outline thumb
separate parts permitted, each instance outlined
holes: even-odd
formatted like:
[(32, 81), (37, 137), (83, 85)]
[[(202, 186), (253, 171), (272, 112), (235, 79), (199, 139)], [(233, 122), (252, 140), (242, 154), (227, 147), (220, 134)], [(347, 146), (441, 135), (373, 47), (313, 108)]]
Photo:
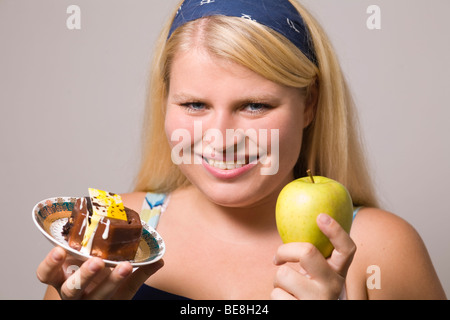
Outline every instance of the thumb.
[(140, 267), (133, 272), (122, 286), (122, 290), (119, 290), (120, 294), (116, 297), (119, 299), (131, 299), (136, 293), (146, 280), (155, 273), (161, 268), (162, 268), (164, 264), (164, 260), (160, 260), (152, 264)]
[(317, 223), (321, 231), (327, 236), (334, 247), (331, 256), (327, 260), (328, 263), (333, 270), (345, 278), (348, 269), (353, 259), (353, 257), (356, 251), (356, 245), (345, 230), (341, 227), (339, 223), (328, 215), (322, 213), (317, 218)]

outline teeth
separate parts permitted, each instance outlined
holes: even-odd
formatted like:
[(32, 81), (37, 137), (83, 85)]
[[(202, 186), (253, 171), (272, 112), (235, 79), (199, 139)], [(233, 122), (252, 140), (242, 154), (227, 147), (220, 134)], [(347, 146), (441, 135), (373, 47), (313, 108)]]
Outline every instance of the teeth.
[(229, 170), (238, 168), (242, 167), (245, 163), (245, 161), (244, 160), (232, 161), (223, 161), (211, 159), (207, 159), (208, 164), (211, 166), (224, 170)]

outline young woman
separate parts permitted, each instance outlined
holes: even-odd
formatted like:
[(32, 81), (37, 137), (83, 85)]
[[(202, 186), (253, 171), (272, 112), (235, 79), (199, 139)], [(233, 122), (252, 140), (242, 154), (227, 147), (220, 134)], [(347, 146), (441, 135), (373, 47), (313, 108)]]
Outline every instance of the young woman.
[[(64, 272), (64, 266), (72, 263), (62, 248), (54, 248), (38, 267), (38, 279), (50, 285), (45, 298), (79, 299), (112, 298), (270, 299), (440, 299), (445, 295), (421, 238), (409, 224), (400, 218), (379, 208), (370, 180), (358, 134), (356, 111), (334, 52), (325, 34), (313, 17), (298, 2), (285, 0), (262, 0), (257, 3), (242, 0), (212, 1), (188, 0), (181, 3), (160, 36), (154, 60), (147, 110), (143, 158), (134, 193), (122, 195), (125, 205), (139, 211), (154, 199), (164, 200), (163, 213), (152, 220), (167, 244), (164, 261), (132, 271), (131, 265), (125, 262), (111, 270), (97, 257), (86, 261), (72, 277), (79, 277), (81, 286), (77, 289), (69, 285), (73, 279)], [(278, 194), (287, 183), (306, 174), (307, 169), (340, 182), (347, 187), (358, 210), (349, 235), (325, 212), (317, 217), (318, 226), (334, 245), (333, 254), (327, 259), (310, 243), (282, 243), (275, 224), (275, 205)], [(370, 283), (373, 272), (377, 273), (377, 284)]]

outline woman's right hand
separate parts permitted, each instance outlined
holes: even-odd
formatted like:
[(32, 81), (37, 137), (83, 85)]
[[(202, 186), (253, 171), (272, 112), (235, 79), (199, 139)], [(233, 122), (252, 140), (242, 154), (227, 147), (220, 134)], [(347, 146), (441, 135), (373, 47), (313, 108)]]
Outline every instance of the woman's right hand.
[(54, 247), (37, 268), (37, 276), (40, 281), (53, 287), (57, 290), (61, 299), (131, 299), (135, 294), (141, 285), (153, 274), (164, 265), (162, 260), (146, 266), (138, 268), (133, 273), (133, 266), (128, 262), (121, 262), (114, 269), (106, 267), (102, 259), (98, 258), (91, 258), (84, 262), (72, 259), (67, 254), (65, 250), (60, 247)]

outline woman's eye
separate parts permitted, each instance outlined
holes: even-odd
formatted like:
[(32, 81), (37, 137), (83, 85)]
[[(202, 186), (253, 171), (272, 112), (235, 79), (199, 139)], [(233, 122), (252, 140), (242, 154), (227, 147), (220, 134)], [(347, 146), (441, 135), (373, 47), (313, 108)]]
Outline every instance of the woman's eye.
[(205, 107), (206, 106), (202, 103), (198, 102), (187, 102), (189, 103), (184, 103), (180, 105), (182, 106), (188, 110), (190, 112), (194, 112), (203, 110)]
[(262, 113), (272, 108), (269, 105), (261, 103), (251, 103), (247, 105), (246, 105), (244, 109), (245, 110), (252, 113)]

